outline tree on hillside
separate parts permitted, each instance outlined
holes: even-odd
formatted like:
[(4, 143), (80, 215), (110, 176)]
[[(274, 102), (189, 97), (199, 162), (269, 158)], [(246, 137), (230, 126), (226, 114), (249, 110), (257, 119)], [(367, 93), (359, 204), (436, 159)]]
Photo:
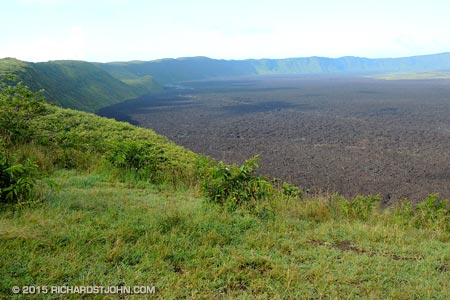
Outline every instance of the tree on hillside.
[(29, 129), (30, 122), (32, 118), (39, 114), (46, 113), (45, 100), (42, 90), (36, 93), (32, 91), (26, 86), (21, 83), (16, 84), (18, 85), (8, 86), (4, 84), (0, 85), (0, 134), (5, 143), (15, 142), (28, 141), (33, 134)]

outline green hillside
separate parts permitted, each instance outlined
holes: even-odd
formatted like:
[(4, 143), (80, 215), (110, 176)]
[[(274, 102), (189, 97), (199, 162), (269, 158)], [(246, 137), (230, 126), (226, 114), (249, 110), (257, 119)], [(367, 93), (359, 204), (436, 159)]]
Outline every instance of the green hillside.
[[(23, 85), (0, 88), (0, 250), (0, 298), (5, 299), (120, 299), (426, 299), (448, 299), (450, 291), (450, 204), (433, 194), (414, 207), (407, 200), (398, 206), (381, 210), (379, 196), (359, 196), (350, 200), (338, 195), (304, 195), (300, 188), (256, 174), (257, 159), (250, 159), (242, 166), (226, 165), (197, 155), (172, 143), (150, 130), (103, 118), (87, 113), (48, 105), (41, 95), (33, 93)], [(155, 295), (51, 293), (54, 286), (111, 286), (115, 287), (156, 286)], [(13, 294), (13, 287), (18, 287), (18, 293)]]
[(95, 63), (96, 65), (101, 67), (114, 77), (120, 80), (130, 86), (132, 86), (135, 91), (140, 94), (143, 94), (159, 90), (160, 88), (158, 84), (153, 77), (147, 74), (146, 75), (142, 75), (138, 73), (134, 73), (122, 68), (115, 68), (115, 66), (119, 66), (123, 64), (119, 63), (113, 63), (106, 65)]
[(255, 70), (250, 61), (238, 61), (216, 60), (205, 57), (193, 57), (191, 58), (165, 59), (150, 61), (139, 61), (116, 63), (99, 64), (99, 66), (112, 73), (125, 72), (141, 76), (146, 75), (153, 76), (159, 83), (168, 83), (189, 80), (201, 79), (211, 77), (238, 76), (252, 74), (256, 74)]
[(158, 89), (156, 82), (149, 76), (140, 77), (133, 75), (133, 80), (121, 80), (121, 78), (117, 78), (92, 63), (80, 61), (54, 61), (39, 63), (32, 63), (19, 61), (15, 59), (8, 58), (0, 60), (0, 76), (4, 78), (8, 74), (12, 74), (16, 75), (16, 81), (22, 81), (36, 91), (41, 89), (45, 89), (45, 95), (49, 101), (59, 103), (61, 106), (86, 111), (95, 111), (99, 109)]
[(64, 107), (93, 112), (104, 107), (151, 92), (158, 91), (162, 88), (158, 85), (200, 79), (239, 76), (278, 74), (368, 74), (433, 72), (450, 70), (450, 53), (437, 54), (402, 58), (372, 59), (353, 57), (332, 58), (316, 57), (279, 59), (219, 60), (202, 57), (198, 57), (171, 59), (164, 59), (152, 61), (137, 61), (105, 63), (94, 63), (79, 61), (54, 61), (39, 63), (29, 63), (10, 58), (0, 59), (0, 77), (4, 79), (7, 75), (12, 74), (16, 75), (15, 82), (22, 81), (34, 90), (44, 89), (46, 98), (51, 102), (56, 102)]
[(113, 74), (134, 74), (138, 76), (151, 75), (160, 83), (170, 83), (181, 81), (219, 77), (273, 74), (363, 74), (405, 72), (422, 72), (450, 70), (450, 53), (437, 54), (399, 58), (392, 58), (372, 59), (357, 57), (345, 57), (337, 58), (315, 57), (279, 59), (220, 60), (212, 59), (205, 57), (198, 57), (144, 61), (98, 64), (102, 68)]

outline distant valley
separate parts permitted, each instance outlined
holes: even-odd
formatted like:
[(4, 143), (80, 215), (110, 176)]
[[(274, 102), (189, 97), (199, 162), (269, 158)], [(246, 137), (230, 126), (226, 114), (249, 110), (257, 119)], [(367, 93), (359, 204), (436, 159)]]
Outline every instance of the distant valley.
[(138, 61), (117, 63), (97, 64), (114, 75), (126, 73), (140, 76), (149, 75), (155, 78), (161, 84), (209, 78), (260, 75), (289, 74), (302, 74), (306, 75), (323, 74), (372, 74), (377, 73), (443, 71), (450, 71), (450, 53), (437, 54), (400, 58), (393, 58), (373, 59), (349, 56), (338, 58), (314, 57), (278, 59), (219, 60), (205, 57), (193, 57), (173, 59), (165, 59), (150, 61)]
[(45, 89), (46, 96), (49, 101), (57, 102), (64, 107), (93, 112), (101, 108), (150, 93), (160, 91), (164, 85), (178, 82), (203, 79), (237, 77), (244, 76), (287, 74), (304, 75), (322, 75), (326, 74), (345, 75), (367, 75), (391, 73), (407, 73), (438, 72), (446, 75), (450, 69), (450, 53), (437, 54), (398, 58), (391, 58), (373, 59), (349, 56), (338, 58), (314, 57), (278, 59), (218, 60), (205, 57), (194, 57), (145, 61), (116, 62), (106, 63), (95, 63), (80, 61), (54, 61), (38, 63), (32, 63), (21, 61), (11, 58), (0, 59), (0, 79), (10, 74), (16, 75), (16, 81), (22, 81), (34, 90)]
[(261, 171), (313, 191), (339, 192), (349, 198), (359, 194), (380, 194), (386, 203), (405, 198), (417, 201), (432, 193), (439, 193), (443, 197), (450, 197), (450, 125), (450, 79), (384, 80), (353, 76), (324, 75), (320, 76), (277, 75), (184, 82), (184, 90), (180, 86), (155, 95), (148, 95), (100, 110), (98, 114), (130, 122), (154, 130), (180, 145), (199, 153), (206, 154), (216, 159), (239, 164), (257, 154), (261, 155)]
[(173, 141), (192, 150), (226, 162), (239, 163), (256, 154), (262, 154), (262, 172), (278, 177), (311, 190), (337, 191), (347, 196), (381, 193), (385, 201), (406, 197), (417, 201), (433, 191), (448, 197), (450, 183), (448, 150), (450, 143), (448, 116), (450, 112), (449, 97), (450, 53), (439, 54), (393, 59), (371, 59), (354, 57), (330, 58), (317, 57), (282, 59), (218, 60), (202, 57), (107, 63), (95, 63), (80, 61), (54, 61), (39, 63), (29, 63), (10, 58), (0, 60), (0, 75), (4, 82), (21, 81), (34, 90), (44, 89), (47, 100), (64, 107), (96, 113), (153, 129)]

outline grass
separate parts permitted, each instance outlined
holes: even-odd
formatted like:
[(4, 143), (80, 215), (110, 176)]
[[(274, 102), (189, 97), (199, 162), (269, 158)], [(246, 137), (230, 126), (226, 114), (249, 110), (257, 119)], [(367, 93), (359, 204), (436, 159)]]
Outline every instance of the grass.
[[(407, 201), (402, 207), (379, 210), (379, 196), (359, 196), (349, 200), (338, 195), (302, 196), (301, 189), (279, 181), (255, 175), (256, 157), (240, 167), (225, 165), (197, 155), (172, 143), (152, 131), (85, 113), (50, 106), (21, 85), (0, 91), (0, 133), (1, 166), (0, 173), (0, 299), (32, 299), (34, 295), (12, 294), (13, 286), (157, 286), (157, 293), (148, 297), (159, 299), (446, 299), (450, 293), (450, 210), (448, 202), (433, 194), (414, 207)], [(46, 299), (142, 299), (143, 295), (51, 294), (37, 296)]]
[[(343, 219), (332, 212), (326, 198), (301, 200), (281, 198), (272, 204), (277, 217), (269, 219), (260, 218), (242, 211), (229, 212), (209, 204), (193, 191), (169, 189), (151, 185), (138, 187), (114, 181), (102, 174), (71, 171), (58, 171), (51, 177), (59, 188), (42, 205), (20, 209), (6, 208), (0, 212), (0, 246), (2, 253), (0, 260), (0, 298), (31, 299), (28, 295), (11, 295), (11, 286), (36, 285), (145, 285), (158, 287), (153, 299), (446, 299), (450, 293), (450, 235), (444, 232), (417, 228), (393, 222), (388, 213), (376, 212), (366, 221)], [(95, 299), (117, 299), (119, 295), (88, 295)], [(140, 299), (141, 295), (128, 295), (123, 299)], [(68, 299), (78, 299), (81, 295), (63, 295)], [(59, 299), (59, 295), (48, 295), (46, 299)]]

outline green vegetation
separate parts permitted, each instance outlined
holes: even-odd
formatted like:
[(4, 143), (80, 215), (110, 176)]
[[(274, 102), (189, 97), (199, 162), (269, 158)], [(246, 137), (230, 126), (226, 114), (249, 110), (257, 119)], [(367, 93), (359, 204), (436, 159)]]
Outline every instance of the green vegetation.
[(5, 154), (3, 149), (0, 149), (0, 205), (5, 204), (21, 204), (30, 201), (35, 195), (35, 187), (36, 181), (39, 177), (38, 167), (29, 158), (23, 164), (19, 163), (15, 164), (13, 159)]
[(122, 78), (116, 78), (101, 68), (92, 63), (80, 61), (53, 61), (42, 63), (33, 63), (23, 62), (15, 59), (7, 58), (0, 60), (0, 79), (3, 79), (9, 75), (15, 75), (16, 79), (10, 82), (22, 81), (35, 91), (43, 89), (46, 97), (50, 102), (55, 102), (64, 107), (82, 110), (92, 112), (104, 107), (154, 91), (159, 89), (158, 84), (149, 76), (140, 77), (135, 75), (131, 78), (122, 81)]
[(390, 59), (371, 59), (355, 57), (330, 58), (316, 57), (277, 59), (217, 60), (204, 57), (198, 57), (171, 59), (164, 59), (152, 61), (140, 61), (101, 63), (94, 63), (79, 61), (54, 61), (39, 63), (29, 63), (10, 58), (0, 59), (0, 81), (12, 74), (16, 76), (16, 80), (8, 81), (12, 83), (22, 81), (34, 91), (44, 89), (44, 94), (48, 101), (57, 103), (64, 107), (92, 112), (125, 100), (135, 98), (148, 93), (161, 90), (161, 84), (217, 77), (281, 74), (359, 74), (392, 73), (387, 75), (377, 75), (376, 78), (387, 79), (409, 79), (448, 78), (448, 74), (440, 71), (450, 69), (450, 53)]
[[(10, 288), (15, 285), (154, 285), (159, 287), (155, 299), (429, 299), (448, 299), (449, 290), (450, 250), (448, 233), (427, 229), (417, 229), (413, 226), (394, 222), (389, 214), (375, 214), (366, 221), (354, 220), (339, 216), (331, 205), (333, 198), (317, 198), (304, 201), (280, 200), (277, 205), (275, 219), (266, 220), (245, 212), (233, 213), (208, 205), (192, 193), (169, 190), (160, 191), (152, 187), (131, 187), (125, 184), (111, 181), (100, 175), (61, 170), (53, 175), (61, 192), (52, 194), (41, 207), (1, 212), (0, 245), (2, 249), (0, 294), (10, 298)], [(113, 299), (118, 297), (92, 294), (89, 299)], [(67, 299), (79, 299), (80, 295), (65, 295)], [(31, 299), (28, 295), (16, 299)], [(141, 299), (138, 295), (129, 299)]]
[[(17, 113), (25, 122), (1, 118), (0, 193), (2, 201), (0, 208), (0, 298), (17, 299), (33, 299), (35, 295), (11, 294), (12, 286), (157, 286), (157, 293), (150, 298), (162, 299), (447, 299), (450, 292), (450, 208), (448, 202), (433, 194), (415, 207), (406, 200), (401, 206), (380, 210), (378, 196), (359, 196), (349, 200), (337, 195), (304, 196), (300, 188), (256, 174), (257, 158), (248, 160), (243, 166), (225, 165), (197, 155), (168, 141), (151, 131), (82, 112), (51, 106), (45, 103), (40, 95), (30, 92), (23, 84), (2, 89), (0, 96), (0, 114)], [(109, 295), (45, 294), (36, 297), (48, 299), (142, 299), (143, 295)]]
[(2, 157), (5, 157), (5, 167), (12, 157), (16, 157), (15, 162), (20, 163), (30, 160), (35, 162), (41, 170), (43, 175), (50, 174), (59, 169), (74, 169), (87, 171), (100, 170), (109, 174), (119, 180), (136, 180), (140, 179), (150, 182), (163, 184), (164, 183), (190, 184), (190, 180), (195, 177), (197, 156), (193, 153), (172, 143), (150, 130), (135, 127), (127, 123), (123, 123), (99, 117), (95, 115), (68, 109), (64, 109), (47, 104), (40, 93), (34, 93), (22, 84), (1, 89), (0, 97), (1, 111), (0, 131), (2, 138)]
[(261, 209), (259, 206), (263, 200), (267, 200), (273, 196), (273, 185), (267, 178), (255, 174), (256, 170), (259, 166), (257, 162), (258, 157), (256, 157), (245, 162), (243, 166), (239, 167), (232, 165), (227, 166), (221, 161), (215, 166), (209, 168), (202, 184), (202, 189), (207, 199), (212, 202), (228, 208), (229, 210), (234, 211), (239, 208), (244, 207), (250, 211), (260, 213)]
[(108, 64), (95, 64), (107, 71), (109, 74), (125, 83), (130, 86), (132, 86), (134, 91), (140, 95), (160, 90), (159, 84), (155, 81), (153, 77), (149, 75), (140, 75), (137, 73), (133, 73), (128, 71), (124, 69), (117, 68), (114, 66), (121, 65), (120, 63), (112, 63)]

